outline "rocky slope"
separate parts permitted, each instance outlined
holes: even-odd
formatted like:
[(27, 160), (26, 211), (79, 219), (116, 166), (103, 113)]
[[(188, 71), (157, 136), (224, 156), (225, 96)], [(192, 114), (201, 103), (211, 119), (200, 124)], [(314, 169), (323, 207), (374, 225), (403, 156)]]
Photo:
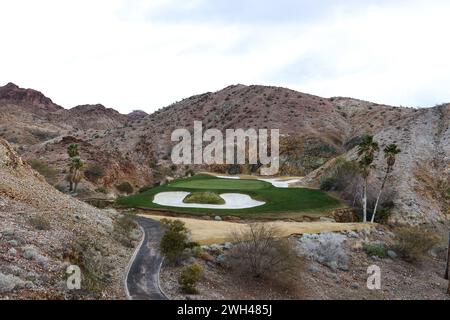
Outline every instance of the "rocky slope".
[[(41, 299), (84, 298), (124, 298), (122, 277), (132, 251), (131, 245), (125, 246), (123, 240), (130, 235), (124, 235), (122, 239), (117, 231), (118, 214), (110, 211), (101, 211), (60, 192), (45, 182), (44, 178), (34, 171), (24, 162), (7, 142), (0, 138), (0, 298)], [(68, 265), (78, 265), (83, 273), (82, 291), (71, 291), (67, 289), (65, 278)], [(136, 229), (134, 234), (135, 239), (139, 238), (139, 233)]]

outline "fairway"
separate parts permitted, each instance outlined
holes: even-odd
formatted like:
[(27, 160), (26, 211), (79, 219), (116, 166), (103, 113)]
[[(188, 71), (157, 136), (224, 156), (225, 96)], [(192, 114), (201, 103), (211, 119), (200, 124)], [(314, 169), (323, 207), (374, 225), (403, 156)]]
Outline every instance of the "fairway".
[(209, 176), (204, 176), (203, 175), (204, 179), (187, 179), (173, 182), (168, 185), (174, 187), (193, 189), (205, 189), (212, 190), (210, 189), (218, 190), (216, 189), (227, 190), (255, 190), (259, 189), (270, 188), (271, 184), (267, 182), (256, 180), (237, 180), (217, 178), (213, 177), (209, 179)]
[[(200, 174), (193, 177), (176, 180), (166, 185), (160, 186), (141, 193), (117, 199), (117, 203), (122, 206), (138, 208), (144, 208), (199, 215), (224, 216), (237, 216), (243, 218), (268, 218), (272, 219), (289, 218), (294, 218), (298, 215), (309, 214), (325, 214), (331, 210), (343, 207), (343, 204), (337, 199), (320, 190), (303, 188), (280, 188), (274, 187), (271, 183), (263, 181), (251, 179), (225, 179), (219, 178), (209, 175)], [(249, 196), (256, 201), (262, 201), (266, 204), (255, 207), (242, 209), (222, 209), (188, 208), (160, 205), (153, 202), (155, 195), (165, 192), (183, 191), (184, 192), (204, 192), (214, 190), (216, 194), (239, 193), (244, 194)]]

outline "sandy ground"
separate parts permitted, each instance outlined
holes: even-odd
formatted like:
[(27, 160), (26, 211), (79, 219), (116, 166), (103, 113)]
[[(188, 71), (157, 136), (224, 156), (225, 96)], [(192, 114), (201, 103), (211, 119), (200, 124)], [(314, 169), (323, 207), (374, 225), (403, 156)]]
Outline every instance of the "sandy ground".
[(164, 192), (156, 194), (154, 198), (153, 202), (160, 205), (176, 207), (195, 208), (218, 209), (243, 209), (255, 207), (260, 206), (265, 204), (265, 202), (252, 199), (249, 195), (236, 193), (228, 193), (220, 194), (220, 196), (225, 202), (225, 204), (206, 204), (184, 203), (183, 200), (186, 196), (190, 194), (189, 192), (173, 191), (175, 192)]
[[(166, 219), (179, 220), (183, 221), (191, 232), (192, 240), (202, 244), (217, 244), (229, 241), (230, 235), (234, 232), (244, 231), (249, 228), (247, 223), (238, 223), (222, 221), (205, 220), (190, 218), (166, 217), (167, 216), (150, 215), (142, 214), (141, 216), (157, 220)], [(361, 230), (372, 227), (370, 224), (356, 223), (313, 222), (294, 222), (276, 221), (274, 222), (263, 222), (274, 226), (278, 229), (281, 236), (289, 236), (294, 234), (315, 233), (350, 230)]]

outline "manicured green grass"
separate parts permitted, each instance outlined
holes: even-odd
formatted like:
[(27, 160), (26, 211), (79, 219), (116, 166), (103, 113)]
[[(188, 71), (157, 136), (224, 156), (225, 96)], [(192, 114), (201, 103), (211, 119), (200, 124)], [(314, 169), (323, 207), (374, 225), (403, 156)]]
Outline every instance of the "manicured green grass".
[(217, 194), (213, 192), (193, 192), (185, 197), (183, 200), (184, 203), (208, 204), (225, 204), (225, 200), (222, 198)]
[(212, 190), (210, 189), (227, 190), (252, 190), (268, 188), (272, 184), (259, 180), (223, 179), (206, 176), (207, 175), (200, 175), (209, 178), (201, 179), (188, 179), (180, 180), (170, 183), (170, 186), (173, 187), (193, 189), (205, 189)]
[[(325, 214), (330, 210), (343, 207), (339, 200), (320, 190), (303, 188), (275, 188), (270, 183), (258, 180), (230, 179), (222, 179), (207, 175), (197, 175), (190, 178), (176, 180), (166, 185), (157, 187), (139, 194), (121, 198), (117, 200), (118, 204), (129, 207), (138, 207), (159, 210), (169, 210), (173, 212), (185, 213), (201, 215), (224, 215), (238, 216), (244, 218), (294, 218), (298, 215), (309, 214)], [(253, 199), (266, 202), (264, 205), (252, 208), (231, 210), (229, 209), (213, 209), (191, 208), (168, 207), (155, 204), (152, 202), (154, 195), (161, 192), (174, 191), (201, 192), (207, 192), (213, 189), (216, 194), (235, 192), (250, 195)]]

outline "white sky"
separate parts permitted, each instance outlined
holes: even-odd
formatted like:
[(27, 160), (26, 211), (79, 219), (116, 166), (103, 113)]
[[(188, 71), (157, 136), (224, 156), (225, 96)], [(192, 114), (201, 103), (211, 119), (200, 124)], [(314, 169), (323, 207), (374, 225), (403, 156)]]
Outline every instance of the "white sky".
[(354, 0), (277, 0), (75, 0), (0, 0), (0, 86), (12, 81), (20, 86), (39, 90), (64, 107), (90, 103), (101, 103), (125, 113), (137, 108), (150, 112), (191, 95), (218, 90), (231, 84), (261, 84), (282, 86), (322, 96), (348, 96), (392, 105), (429, 106), (450, 101), (450, 1)]

